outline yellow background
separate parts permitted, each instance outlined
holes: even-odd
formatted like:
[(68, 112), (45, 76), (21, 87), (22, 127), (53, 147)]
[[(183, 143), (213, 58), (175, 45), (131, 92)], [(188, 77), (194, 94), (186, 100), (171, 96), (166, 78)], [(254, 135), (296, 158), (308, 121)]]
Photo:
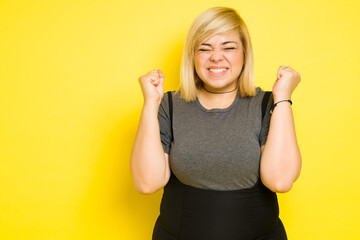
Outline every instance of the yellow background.
[(154, 222), (158, 215), (162, 191), (148, 196), (135, 192), (129, 169), (129, 159), (142, 105), (142, 94), (137, 80), (139, 76), (155, 68), (161, 68), (166, 76), (165, 90), (174, 90), (178, 85), (179, 68), (183, 42), (186, 32), (194, 18), (202, 11), (213, 6), (227, 6), (236, 8), (247, 24), (252, 38), (255, 55), (255, 74), (256, 84), (267, 90), (271, 90), (279, 65), (289, 65), (301, 73), (302, 81), (293, 95), (293, 106), (298, 137), (303, 159), (302, 175), (289, 193), (279, 195), (280, 213), (290, 240), (325, 239), (360, 239), (360, 160), (359, 156), (360, 80), (360, 4), (359, 0), (331, 1), (238, 0), (234, 1), (197, 0), (171, 1), (166, 0), (142, 1), (0, 1), (0, 239), (12, 240), (139, 239), (150, 239)]

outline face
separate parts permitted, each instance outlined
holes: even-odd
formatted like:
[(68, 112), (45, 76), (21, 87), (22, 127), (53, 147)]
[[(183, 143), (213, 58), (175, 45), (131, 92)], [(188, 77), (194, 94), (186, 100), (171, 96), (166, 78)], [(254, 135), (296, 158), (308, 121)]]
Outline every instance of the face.
[(208, 40), (200, 44), (195, 50), (194, 62), (195, 64), (195, 69), (205, 88), (210, 91), (230, 91), (237, 87), (237, 81), (242, 69), (244, 59), (243, 58), (243, 50), (239, 35), (237, 32), (231, 32), (229, 33), (216, 35)]

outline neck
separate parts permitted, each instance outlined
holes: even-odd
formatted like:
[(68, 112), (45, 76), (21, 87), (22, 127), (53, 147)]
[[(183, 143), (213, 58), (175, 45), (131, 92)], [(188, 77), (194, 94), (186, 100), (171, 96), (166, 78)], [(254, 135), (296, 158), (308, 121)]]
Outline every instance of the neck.
[(229, 107), (234, 101), (236, 97), (237, 93), (236, 88), (232, 90), (228, 91), (209, 91), (203, 87), (203, 88), (199, 90), (198, 95), (198, 99), (202, 106), (206, 108), (207, 109), (211, 109), (218, 108), (220, 109)]
[(237, 88), (236, 86), (233, 90), (227, 91), (221, 91), (223, 92), (219, 91), (210, 91), (205, 88), (205, 86), (203, 86), (203, 89), (207, 92), (213, 94), (225, 94), (235, 92), (233, 91), (237, 90)]

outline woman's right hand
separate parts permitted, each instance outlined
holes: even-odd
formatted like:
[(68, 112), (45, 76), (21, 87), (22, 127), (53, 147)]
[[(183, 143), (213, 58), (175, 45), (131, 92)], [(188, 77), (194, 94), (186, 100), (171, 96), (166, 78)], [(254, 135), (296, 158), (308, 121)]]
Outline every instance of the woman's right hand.
[(144, 98), (144, 104), (148, 103), (160, 105), (160, 103), (164, 94), (164, 81), (165, 77), (160, 69), (156, 70), (154, 70), (149, 72), (143, 76), (139, 77), (139, 82), (141, 86)]
[(132, 151), (131, 158), (131, 169), (136, 189), (140, 192), (146, 194), (150, 194), (155, 192), (164, 187), (168, 181), (170, 177), (169, 157), (164, 152), (161, 141), (159, 121), (158, 118), (158, 112), (161, 101), (164, 94), (164, 76), (160, 69), (157, 69), (139, 77), (139, 82), (141, 86), (144, 97), (144, 104), (141, 113), (139, 124)]

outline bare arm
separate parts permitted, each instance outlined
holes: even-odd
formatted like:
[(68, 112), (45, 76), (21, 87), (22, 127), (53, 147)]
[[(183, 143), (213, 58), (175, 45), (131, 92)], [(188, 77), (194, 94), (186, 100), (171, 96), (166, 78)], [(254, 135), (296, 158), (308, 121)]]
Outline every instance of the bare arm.
[[(266, 144), (261, 148), (262, 152), (260, 171), (261, 178), (265, 186), (275, 192), (286, 192), (290, 190), (293, 184), (299, 176), (301, 167), (301, 157), (296, 138), (294, 122), (291, 106), (289, 102), (280, 102), (275, 108), (272, 115)], [(291, 99), (291, 94), (300, 81), (300, 74), (290, 68), (282, 69), (278, 69), (278, 79), (275, 83), (273, 88), (274, 100), (275, 103), (282, 100)]]
[(169, 158), (168, 154), (165, 154), (161, 143), (159, 125), (157, 116), (160, 103), (164, 93), (163, 90), (164, 76), (160, 70), (155, 70), (139, 78), (144, 97), (144, 103), (136, 136), (132, 151), (130, 165), (136, 189), (143, 194), (152, 194), (165, 186), (169, 179), (170, 175)]

